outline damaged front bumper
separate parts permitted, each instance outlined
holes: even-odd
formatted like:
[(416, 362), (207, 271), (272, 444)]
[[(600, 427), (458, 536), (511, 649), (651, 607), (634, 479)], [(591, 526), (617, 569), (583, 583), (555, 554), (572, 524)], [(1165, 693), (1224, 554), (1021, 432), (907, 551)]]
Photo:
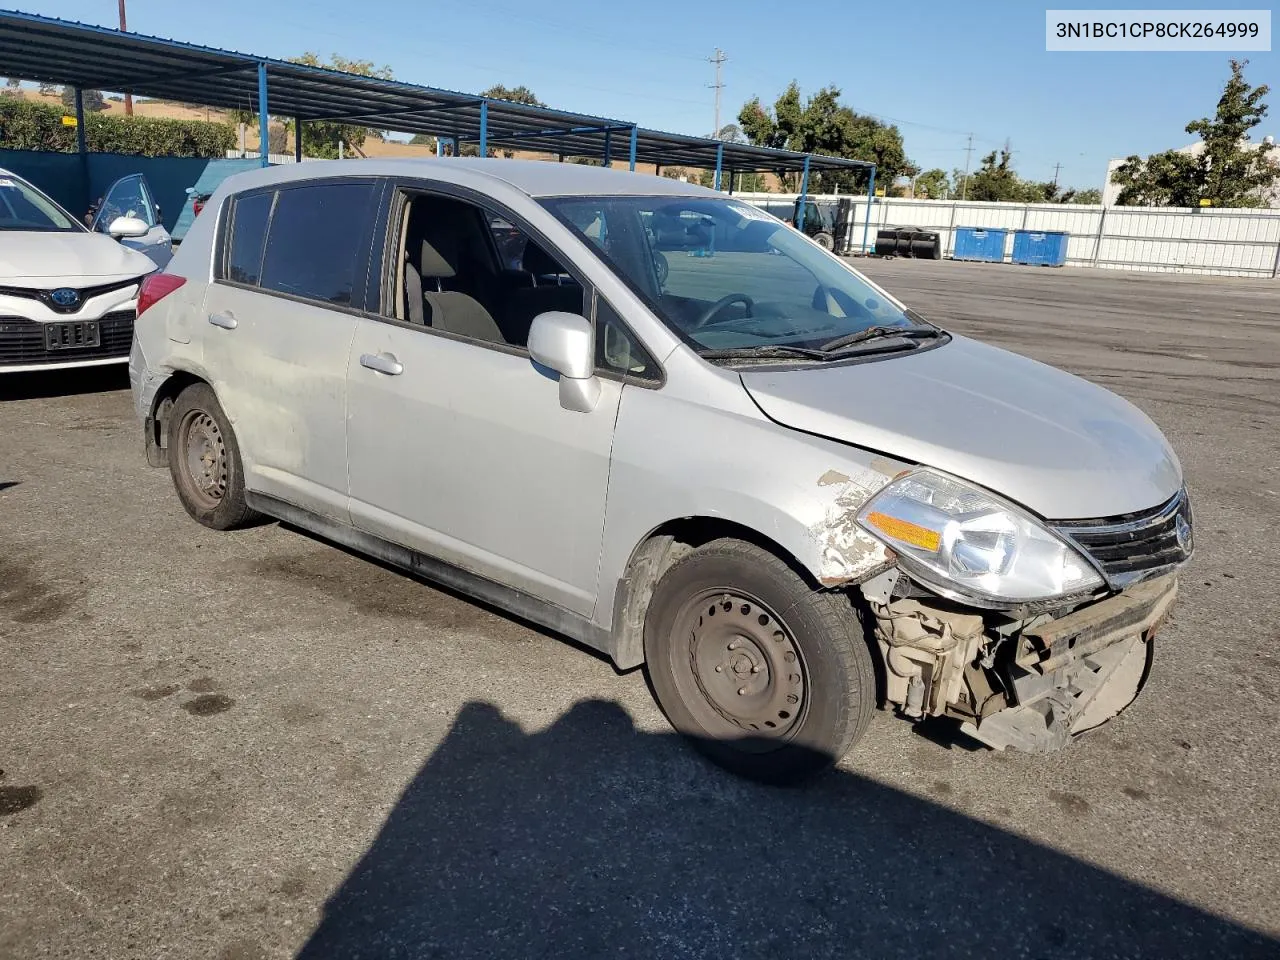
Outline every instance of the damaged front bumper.
[(886, 695), (907, 717), (949, 716), (961, 721), (962, 731), (996, 749), (1012, 748), (1043, 753), (1063, 747), (1071, 738), (1114, 717), (1134, 700), (1148, 675), (1154, 636), (1177, 594), (1177, 577), (1171, 573), (1056, 617), (1042, 616), (1016, 621), (966, 608), (932, 596), (896, 598), (864, 590), (876, 619), (875, 632), (886, 667)]

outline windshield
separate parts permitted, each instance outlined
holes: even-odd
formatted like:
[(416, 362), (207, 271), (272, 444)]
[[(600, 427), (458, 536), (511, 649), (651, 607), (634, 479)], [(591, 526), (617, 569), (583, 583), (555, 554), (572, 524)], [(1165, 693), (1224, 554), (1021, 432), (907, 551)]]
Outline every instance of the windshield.
[(554, 198), (543, 202), (555, 215), (585, 238), (671, 328), (702, 353), (779, 349), (818, 349), (860, 332), (881, 328), (920, 330), (919, 317), (910, 317), (850, 269), (803, 238), (797, 231), (750, 205), (729, 198), (669, 197), (628, 197)]
[(64, 232), (82, 230), (81, 226), (53, 201), (26, 183), (10, 176), (0, 174), (0, 230), (17, 231), (51, 231)]

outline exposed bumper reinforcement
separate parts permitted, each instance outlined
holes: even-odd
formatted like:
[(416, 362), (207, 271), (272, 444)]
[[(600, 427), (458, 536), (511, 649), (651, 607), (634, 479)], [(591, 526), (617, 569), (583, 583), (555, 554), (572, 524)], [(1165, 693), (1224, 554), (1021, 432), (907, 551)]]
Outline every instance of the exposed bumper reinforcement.
[(962, 731), (996, 749), (1013, 748), (1040, 753), (1061, 749), (1072, 737), (1110, 720), (1132, 702), (1145, 682), (1155, 633), (1177, 594), (1177, 577), (1169, 576), (1137, 586), (1126, 592), (1024, 631), (1019, 641), (1018, 653), (1011, 670), (1011, 681), (1017, 704), (985, 717), (978, 725), (969, 720), (962, 724)]

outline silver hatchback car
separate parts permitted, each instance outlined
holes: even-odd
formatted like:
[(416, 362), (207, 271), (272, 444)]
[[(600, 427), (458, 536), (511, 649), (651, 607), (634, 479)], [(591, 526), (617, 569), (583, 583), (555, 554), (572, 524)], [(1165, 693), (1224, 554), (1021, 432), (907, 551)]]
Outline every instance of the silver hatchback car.
[(945, 717), (991, 747), (1049, 751), (1116, 715), (1135, 698), (1149, 671), (1155, 633), (1175, 597), (1177, 570), (1192, 554), (1191, 512), (1177, 458), (1153, 422), (1124, 400), (1084, 380), (940, 329), (783, 222), (730, 197), (667, 179), (568, 164), (463, 159), (318, 163), (243, 173), (220, 186), (167, 269), (144, 284), (130, 370), (149, 463), (169, 468), (183, 506), (202, 525), (225, 530), (271, 516), (469, 594), (600, 649), (622, 670), (643, 665), (670, 722), (719, 763), (759, 780), (792, 781), (834, 762), (859, 738), (877, 704), (913, 719)]

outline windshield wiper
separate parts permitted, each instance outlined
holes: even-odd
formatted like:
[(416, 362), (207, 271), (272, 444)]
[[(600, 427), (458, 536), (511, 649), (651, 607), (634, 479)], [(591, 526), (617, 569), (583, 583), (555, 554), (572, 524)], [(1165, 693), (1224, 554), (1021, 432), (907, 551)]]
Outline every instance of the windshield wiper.
[(858, 344), (877, 339), (892, 338), (923, 339), (938, 337), (942, 332), (934, 327), (921, 325), (904, 327), (881, 325), (875, 325), (868, 328), (838, 337), (823, 344), (818, 348), (820, 352), (829, 355)]
[(795, 346), (766, 344), (699, 350), (699, 354), (702, 358), (710, 360), (721, 359), (785, 359), (800, 358), (814, 360), (830, 360), (833, 356), (820, 350)]

